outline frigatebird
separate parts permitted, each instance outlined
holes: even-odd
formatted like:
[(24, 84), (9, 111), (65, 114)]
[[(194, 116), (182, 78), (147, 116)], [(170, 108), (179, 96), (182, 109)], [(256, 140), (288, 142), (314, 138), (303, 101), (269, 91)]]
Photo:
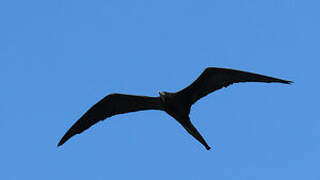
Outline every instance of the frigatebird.
[(263, 75), (242, 71), (232, 69), (212, 67), (207, 67), (202, 73), (192, 84), (177, 92), (173, 93), (159, 91), (159, 97), (140, 96), (114, 93), (106, 96), (94, 105), (67, 131), (58, 144), (59, 147), (73, 136), (81, 133), (98, 122), (115, 115), (120, 114), (145, 110), (160, 110), (164, 111), (180, 123), (186, 130), (190, 134), (196, 139), (209, 151), (210, 147), (195, 127), (190, 120), (189, 115), (191, 107), (196, 101), (212, 92), (235, 83), (246, 82), (259, 82), (272, 83), (270, 82), (289, 84), (293, 82)]

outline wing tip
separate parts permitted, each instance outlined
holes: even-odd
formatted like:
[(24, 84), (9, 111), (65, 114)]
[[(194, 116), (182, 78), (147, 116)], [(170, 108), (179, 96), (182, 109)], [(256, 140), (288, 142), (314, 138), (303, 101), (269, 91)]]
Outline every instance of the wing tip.
[(65, 142), (71, 138), (71, 136), (67, 136), (67, 135), (68, 134), (64, 135), (57, 145), (57, 147), (58, 147), (62, 146)]
[(67, 131), (67, 132), (61, 139), (57, 145), (57, 147), (60, 147), (61, 146), (72, 137), (77, 134), (79, 134), (74, 130), (73, 126), (72, 128), (69, 128), (71, 129)]
[(57, 147), (59, 147), (64, 144), (60, 141), (57, 145)]
[(293, 81), (281, 80), (281, 83), (288, 84), (293, 84), (294, 82)]

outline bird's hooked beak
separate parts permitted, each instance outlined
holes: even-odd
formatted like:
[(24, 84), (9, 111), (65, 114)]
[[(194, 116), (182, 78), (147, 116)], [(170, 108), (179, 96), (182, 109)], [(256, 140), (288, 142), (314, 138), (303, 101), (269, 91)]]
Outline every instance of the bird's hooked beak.
[(161, 101), (164, 102), (165, 102), (165, 95), (166, 97), (165, 92), (160, 91), (157, 93), (159, 93)]
[(158, 91), (159, 95), (161, 96), (165, 96), (165, 93), (161, 91)]

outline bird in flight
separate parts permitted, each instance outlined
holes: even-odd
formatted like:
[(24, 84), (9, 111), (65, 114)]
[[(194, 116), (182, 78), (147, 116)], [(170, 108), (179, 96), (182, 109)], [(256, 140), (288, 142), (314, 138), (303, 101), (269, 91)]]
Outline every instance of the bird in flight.
[(114, 93), (115, 94), (109, 94), (94, 105), (66, 132), (58, 144), (58, 147), (62, 145), (73, 136), (81, 133), (98, 122), (115, 115), (126, 113), (147, 110), (160, 110), (164, 111), (175, 119), (178, 123), (184, 127), (186, 131), (202, 144), (208, 151), (210, 147), (206, 142), (202, 136), (194, 126), (190, 120), (189, 115), (191, 107), (196, 101), (212, 92), (235, 83), (246, 82), (259, 82), (272, 83), (272, 82), (288, 84), (293, 83), (290, 81), (284, 80), (248, 72), (224, 68), (208, 67), (202, 73), (192, 84), (177, 92), (173, 93), (160, 91), (158, 97), (139, 96)]

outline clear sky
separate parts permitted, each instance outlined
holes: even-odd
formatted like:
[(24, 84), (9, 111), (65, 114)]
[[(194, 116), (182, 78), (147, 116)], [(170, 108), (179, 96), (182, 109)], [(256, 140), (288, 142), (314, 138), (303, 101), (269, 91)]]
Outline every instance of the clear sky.
[[(0, 107), (0, 139), (1, 143), (0, 164), (0, 179), (6, 180), (39, 179), (53, 180), (62, 179), (162, 180), (171, 179), (198, 180), (202, 179), (237, 180), (257, 179), (262, 180), (303, 179), (320, 180), (320, 163), (319, 74), (320, 23), (319, 0), (270, 0), (266, 1), (248, 0), (238, 1), (206, 0), (202, 1), (190, 0), (106, 0), (85, 1), (1, 0), (0, 5), (0, 76), (1, 80)], [(173, 118), (161, 111), (147, 111), (115, 116), (100, 123), (81, 134), (74, 137), (59, 149), (56, 145), (68, 128), (89, 108), (106, 95), (114, 92), (140, 95), (157, 96), (158, 90), (177, 91), (188, 85), (197, 78), (204, 68), (210, 66), (225, 67), (254, 72), (294, 81), (294, 85), (252, 83), (238, 84), (216, 92), (198, 101), (193, 107), (190, 115), (192, 120), (213, 150), (208, 151), (185, 131)]]

